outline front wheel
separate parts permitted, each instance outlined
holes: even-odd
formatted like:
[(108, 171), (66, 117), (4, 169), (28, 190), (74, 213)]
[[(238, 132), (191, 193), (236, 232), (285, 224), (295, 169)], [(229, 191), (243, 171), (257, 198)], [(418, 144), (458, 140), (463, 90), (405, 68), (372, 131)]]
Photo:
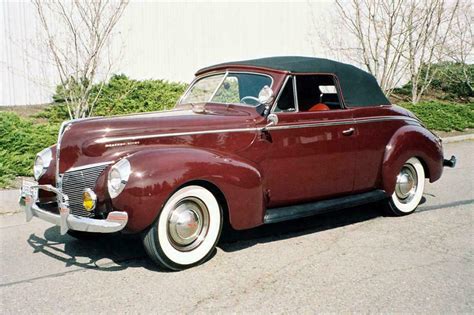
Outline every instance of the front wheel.
[(181, 188), (170, 197), (163, 208), (157, 220), (144, 235), (143, 241), (145, 249), (152, 260), (162, 267), (173, 270), (182, 270), (202, 263), (212, 254), (219, 239), (222, 227), (222, 211), (214, 195), (208, 190), (200, 186), (193, 185)]
[(415, 211), (421, 200), (423, 194), (425, 179), (425, 174), (423, 166), (417, 157), (412, 157), (404, 164), (397, 177), (395, 188), (394, 192), (388, 201), (388, 207), (391, 213), (398, 216), (406, 215)]

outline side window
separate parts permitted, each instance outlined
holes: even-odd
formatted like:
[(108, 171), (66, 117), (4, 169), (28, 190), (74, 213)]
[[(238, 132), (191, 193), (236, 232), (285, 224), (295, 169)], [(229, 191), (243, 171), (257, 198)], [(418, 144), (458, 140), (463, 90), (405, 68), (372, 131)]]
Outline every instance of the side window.
[(290, 77), (287, 81), (285, 86), (277, 102), (274, 112), (289, 112), (294, 111), (296, 110), (294, 100), (293, 81), (293, 77)]
[(339, 109), (341, 108), (340, 100), (337, 91), (333, 76), (329, 75), (301, 75), (296, 77), (297, 94), (298, 100), (299, 111), (319, 111)]

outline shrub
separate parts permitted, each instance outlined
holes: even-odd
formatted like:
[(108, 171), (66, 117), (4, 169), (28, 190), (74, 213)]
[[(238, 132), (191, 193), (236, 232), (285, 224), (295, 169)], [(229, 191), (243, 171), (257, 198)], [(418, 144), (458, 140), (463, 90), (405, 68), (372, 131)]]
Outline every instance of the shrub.
[[(426, 90), (424, 99), (439, 99), (449, 101), (455, 101), (470, 102), (474, 96), (474, 93), (471, 87), (474, 81), (474, 64), (470, 64), (450, 62), (442, 62), (430, 65), (430, 72), (433, 73), (433, 78), (427, 90)], [(394, 94), (401, 96), (407, 96), (411, 95), (412, 84), (411, 80), (403, 86), (393, 90)], [(425, 77), (427, 70), (427, 65), (423, 65), (420, 70), (421, 72), (420, 76), (421, 78)]]
[[(474, 82), (474, 64), (468, 64), (449, 62), (441, 62), (443, 63), (432, 64), (431, 71), (435, 74), (429, 88), (430, 90), (441, 91), (445, 93), (444, 99), (464, 99), (470, 97), (474, 97), (473, 89), (469, 86), (469, 82)], [(426, 72), (426, 66), (421, 69), (422, 74), (420, 75), (424, 76)]]
[(22, 118), (12, 112), (0, 112), (0, 133), (2, 136), (0, 139), (0, 186), (7, 186), (15, 176), (32, 176), (32, 168), (36, 154), (43, 149), (50, 146), (56, 142), (59, 128), (59, 124), (37, 124), (31, 120)]
[[(92, 110), (92, 116), (105, 116), (140, 112), (157, 111), (172, 108), (185, 90), (186, 85), (181, 83), (175, 83), (162, 80), (149, 80), (139, 81), (130, 79), (124, 75), (114, 75), (101, 89), (99, 84), (94, 85), (91, 95), (91, 99), (97, 98), (97, 102)], [(64, 92), (62, 86), (57, 86), (55, 95), (53, 95), (53, 105), (49, 107), (43, 112), (38, 115), (38, 117), (47, 118), (48, 120), (57, 122), (69, 119), (67, 109), (64, 100)]]
[(453, 130), (462, 131), (469, 128), (474, 128), (474, 103), (470, 103), (465, 105), (454, 103), (431, 101), (426, 102), (420, 102), (416, 104), (406, 103), (399, 104), (414, 113), (429, 129), (441, 131), (451, 131)]

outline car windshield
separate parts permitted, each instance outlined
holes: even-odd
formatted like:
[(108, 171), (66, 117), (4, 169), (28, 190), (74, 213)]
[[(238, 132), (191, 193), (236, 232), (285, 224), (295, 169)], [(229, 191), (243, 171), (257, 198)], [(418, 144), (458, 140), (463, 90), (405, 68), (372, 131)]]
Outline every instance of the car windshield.
[(271, 87), (272, 83), (271, 77), (264, 75), (249, 73), (238, 73), (228, 72), (226, 73), (216, 74), (204, 77), (195, 81), (182, 98), (179, 104), (199, 103), (203, 102), (224, 103), (233, 103), (250, 105), (255, 106), (259, 105), (258, 98), (259, 92), (266, 86)]

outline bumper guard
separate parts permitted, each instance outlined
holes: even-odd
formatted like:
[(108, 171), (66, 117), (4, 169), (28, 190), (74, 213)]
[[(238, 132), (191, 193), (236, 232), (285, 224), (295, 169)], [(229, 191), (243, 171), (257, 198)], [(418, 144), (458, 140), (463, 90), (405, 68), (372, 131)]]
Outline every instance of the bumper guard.
[[(126, 212), (114, 211), (110, 212), (106, 219), (95, 219), (77, 216), (70, 213), (69, 203), (67, 195), (62, 193), (59, 189), (51, 185), (39, 185), (36, 183), (24, 182), (21, 189), (19, 204), (24, 208), (26, 215), (26, 221), (29, 222), (34, 216), (59, 226), (61, 235), (66, 234), (69, 229), (79, 231), (95, 233), (113, 233), (122, 230), (126, 225), (128, 221), (128, 215)], [(38, 199), (37, 189), (40, 189), (55, 193), (58, 201), (59, 215), (42, 209), (36, 203)]]

